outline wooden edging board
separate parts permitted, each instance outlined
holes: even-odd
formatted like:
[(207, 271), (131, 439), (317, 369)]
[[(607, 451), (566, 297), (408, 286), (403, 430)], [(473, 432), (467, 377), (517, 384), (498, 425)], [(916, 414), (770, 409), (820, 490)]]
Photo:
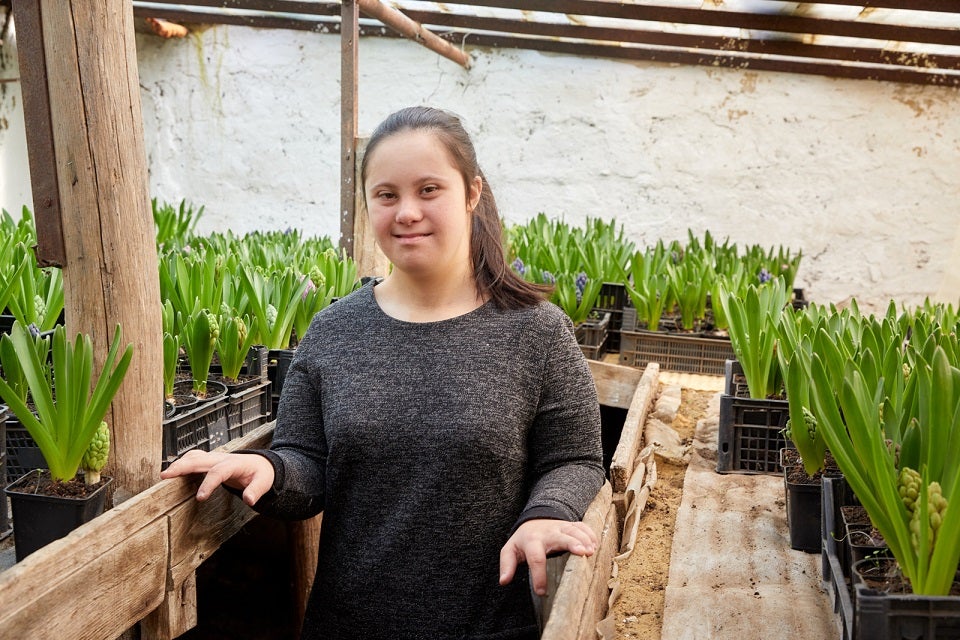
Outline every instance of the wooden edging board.
[(648, 412), (657, 392), (659, 377), (659, 364), (649, 363), (643, 373), (632, 397), (619, 440), (611, 461), (610, 476), (614, 494), (621, 494), (625, 492), (631, 478), (642, 443), (643, 428)]
[[(595, 532), (600, 543), (597, 552), (590, 556), (568, 555), (540, 640), (571, 640), (583, 637), (595, 638), (595, 626), (605, 613), (607, 583), (612, 570), (612, 559), (619, 545), (619, 534), (612, 502), (612, 490), (609, 482), (605, 482), (601, 490), (589, 506), (582, 520)], [(587, 635), (580, 635), (582, 627)]]

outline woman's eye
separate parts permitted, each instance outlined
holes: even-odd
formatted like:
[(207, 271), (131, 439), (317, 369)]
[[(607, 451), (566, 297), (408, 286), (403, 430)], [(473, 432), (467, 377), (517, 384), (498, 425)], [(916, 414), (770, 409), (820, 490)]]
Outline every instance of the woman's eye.
[(379, 199), (390, 199), (394, 197), (394, 194), (390, 192), (380, 192), (375, 195)]
[(425, 187), (424, 187), (422, 191), (424, 193), (428, 194), (436, 192), (439, 188), (435, 185), (429, 185)]

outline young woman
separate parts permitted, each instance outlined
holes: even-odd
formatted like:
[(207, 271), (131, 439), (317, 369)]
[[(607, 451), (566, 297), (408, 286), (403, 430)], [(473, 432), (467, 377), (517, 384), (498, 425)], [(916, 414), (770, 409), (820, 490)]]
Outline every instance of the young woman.
[(394, 267), (384, 280), (371, 282), (317, 315), (300, 343), (286, 376), (271, 450), (233, 454), (189, 452), (163, 472), (162, 478), (206, 472), (196, 497), (204, 501), (220, 483), (242, 492), (245, 502), (264, 514), (295, 520), (324, 512), (317, 573), (303, 627), (303, 638), (535, 639), (539, 636), (528, 580), (538, 595), (546, 592), (545, 559), (551, 553), (593, 554), (598, 540), (579, 520), (603, 483), (599, 408), (591, 374), (575, 340), (571, 323), (559, 308), (544, 301), (544, 290), (517, 277), (506, 265), (499, 214), (468, 135), (455, 115), (419, 106), (393, 113), (373, 133), (362, 164), (363, 189), (376, 240)]

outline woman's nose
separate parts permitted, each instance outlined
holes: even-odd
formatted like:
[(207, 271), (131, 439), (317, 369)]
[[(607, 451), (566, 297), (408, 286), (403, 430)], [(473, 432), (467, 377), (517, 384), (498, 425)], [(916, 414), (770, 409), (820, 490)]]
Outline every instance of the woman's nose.
[(422, 217), (416, 203), (408, 199), (400, 201), (396, 211), (396, 221), (401, 224), (409, 224), (417, 221)]

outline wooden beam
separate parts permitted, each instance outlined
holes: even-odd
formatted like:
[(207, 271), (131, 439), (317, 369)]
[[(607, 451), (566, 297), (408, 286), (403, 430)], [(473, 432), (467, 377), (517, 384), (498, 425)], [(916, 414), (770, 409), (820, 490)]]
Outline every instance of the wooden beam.
[(18, 32), (18, 53), (31, 183), (38, 240), (35, 253), (39, 266), (64, 266), (66, 262), (61, 215), (62, 217), (53, 140), (52, 122), (43, 35), (40, 0), (15, 0), (12, 7)]
[[(942, 69), (960, 69), (960, 56), (899, 51), (865, 46), (837, 46), (805, 43), (797, 40), (707, 36), (659, 31), (640, 28), (615, 28), (569, 23), (534, 22), (518, 19), (493, 18), (437, 11), (407, 11), (410, 17), (426, 24), (472, 30), (528, 35), (547, 38), (662, 46), (701, 50), (723, 55), (736, 53), (849, 61), (885, 65), (921, 67), (929, 70)], [(960, 43), (960, 32), (956, 37)]]
[(112, 432), (111, 453), (106, 472), (116, 478), (116, 499), (120, 501), (147, 488), (158, 480), (161, 460), (161, 429), (162, 381), (156, 373), (162, 369), (162, 331), (160, 314), (148, 312), (160, 299), (154, 226), (150, 205), (131, 3), (121, 0), (40, 0), (41, 31), (44, 49), (65, 254), (63, 273), (67, 334), (85, 333), (93, 338), (96, 367), (101, 366), (118, 323), (122, 326), (124, 342), (134, 343), (134, 359), (106, 418)]
[(650, 407), (657, 393), (659, 376), (659, 364), (650, 362), (647, 366), (639, 383), (624, 422), (619, 441), (611, 461), (610, 476), (614, 493), (620, 493), (625, 491), (633, 473), (637, 456), (642, 444), (643, 426)]
[(364, 13), (379, 20), (397, 31), (403, 36), (412, 40), (468, 69), (470, 65), (470, 58), (465, 52), (456, 48), (450, 43), (440, 38), (406, 15), (398, 10), (384, 5), (378, 0), (357, 0), (360, 8)]
[(599, 404), (624, 409), (629, 409), (643, 372), (639, 369), (634, 367), (627, 367), (595, 360), (587, 360), (593, 377), (598, 396)]
[(356, 0), (343, 0), (341, 18), (341, 185), (340, 212), (340, 246), (349, 256), (354, 257), (354, 233), (356, 213), (356, 151), (355, 146), (358, 124), (358, 61), (359, 15)]

